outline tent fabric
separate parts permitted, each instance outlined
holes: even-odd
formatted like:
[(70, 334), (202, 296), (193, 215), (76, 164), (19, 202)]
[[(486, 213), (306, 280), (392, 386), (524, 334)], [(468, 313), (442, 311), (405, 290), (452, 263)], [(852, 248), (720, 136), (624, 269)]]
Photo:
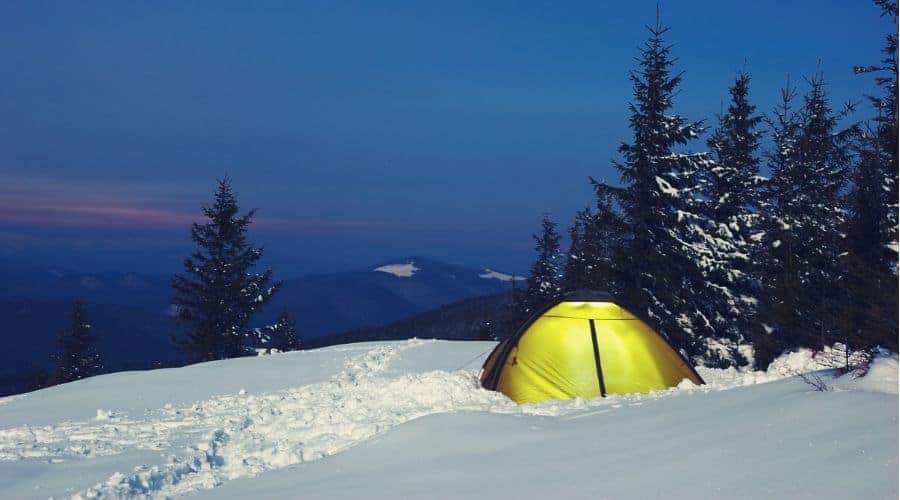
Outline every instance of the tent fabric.
[(530, 403), (551, 399), (590, 398), (612, 394), (644, 393), (676, 386), (685, 378), (698, 385), (704, 382), (679, 353), (660, 335), (639, 318), (607, 298), (579, 300), (565, 298), (528, 321), (514, 336), (499, 344), (487, 359), (482, 371), (482, 385), (487, 389), (500, 391), (519, 403)]

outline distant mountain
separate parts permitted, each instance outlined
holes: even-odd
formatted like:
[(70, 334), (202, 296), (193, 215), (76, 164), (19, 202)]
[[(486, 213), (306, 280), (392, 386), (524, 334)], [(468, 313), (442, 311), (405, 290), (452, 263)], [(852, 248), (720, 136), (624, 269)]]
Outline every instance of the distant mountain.
[(367, 326), (381, 325), (466, 298), (508, 291), (512, 288), (512, 276), (487, 269), (477, 270), (420, 257), (413, 257), (380, 264), (361, 271), (310, 276), (287, 281), (264, 315), (264, 319), (270, 319), (284, 307), (295, 314), (303, 336), (308, 339)]
[[(67, 324), (67, 316), (72, 301), (79, 297), (87, 302), (108, 368), (112, 371), (151, 366), (155, 363), (178, 364), (181, 355), (173, 348), (170, 337), (178, 331), (170, 317), (170, 276), (119, 272), (85, 273), (0, 262), (0, 337), (20, 339), (15, 346), (0, 351), (0, 392), (11, 392), (8, 387), (20, 387), (31, 372), (47, 367), (57, 332)], [(260, 325), (273, 321), (283, 307), (295, 315), (301, 337), (308, 343), (321, 336), (385, 324), (464, 299), (509, 291), (516, 277), (488, 269), (478, 270), (421, 257), (411, 257), (376, 264), (357, 271), (314, 275), (286, 280), (282, 289), (257, 319)]]
[(305, 341), (303, 348), (314, 348), (345, 343), (422, 338), (453, 340), (491, 340), (508, 336), (517, 325), (512, 324), (510, 312), (512, 294), (508, 292), (465, 299), (381, 326), (356, 329), (333, 335), (327, 335)]

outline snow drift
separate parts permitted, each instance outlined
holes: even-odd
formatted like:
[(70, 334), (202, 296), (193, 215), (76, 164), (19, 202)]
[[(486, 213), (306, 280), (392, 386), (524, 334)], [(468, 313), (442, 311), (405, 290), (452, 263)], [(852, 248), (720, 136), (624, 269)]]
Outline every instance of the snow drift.
[(816, 359), (800, 351), (774, 364), (769, 373), (698, 368), (708, 385), (682, 384), (679, 388), (650, 394), (520, 405), (478, 386), (477, 369), (494, 344), (479, 342), (414, 341), (371, 343), (209, 363), (176, 369), (112, 374), (0, 400), (0, 498), (175, 496), (193, 494), (240, 498), (312, 497), (560, 497), (739, 497), (792, 496), (897, 498), (897, 358), (880, 358), (866, 377), (831, 379), (833, 391), (817, 392), (792, 374), (816, 367)]

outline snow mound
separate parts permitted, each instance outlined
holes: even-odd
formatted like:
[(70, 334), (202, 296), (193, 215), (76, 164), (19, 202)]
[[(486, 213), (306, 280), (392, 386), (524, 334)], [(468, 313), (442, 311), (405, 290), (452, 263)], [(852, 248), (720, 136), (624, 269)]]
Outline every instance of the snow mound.
[(520, 281), (525, 280), (525, 278), (521, 276), (507, 274), (496, 271), (486, 268), (482, 274), (478, 274), (480, 278), (489, 279), (494, 279), (505, 282)]
[(391, 274), (397, 277), (406, 278), (412, 277), (415, 272), (421, 269), (415, 266), (414, 262), (410, 262), (403, 264), (391, 264), (378, 267), (373, 271)]
[(897, 395), (898, 393), (898, 358), (897, 354), (883, 353), (873, 359), (868, 369), (864, 375), (860, 377), (853, 373), (845, 374), (835, 385), (839, 388), (845, 390), (858, 390)]

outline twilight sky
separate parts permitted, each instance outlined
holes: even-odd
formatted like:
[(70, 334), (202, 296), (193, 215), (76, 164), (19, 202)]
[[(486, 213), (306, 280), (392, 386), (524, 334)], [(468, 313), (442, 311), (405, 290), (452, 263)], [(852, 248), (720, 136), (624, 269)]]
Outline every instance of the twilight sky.
[[(282, 276), (350, 269), (401, 256), (420, 254), (469, 265), (522, 272), (532, 257), (532, 237), (542, 211), (551, 211), (563, 225), (593, 198), (586, 177), (616, 178), (609, 165), (620, 140), (627, 140), (626, 105), (631, 96), (627, 75), (655, 13), (656, 1), (595, 1), (576, 2), (83, 2), (0, 2), (0, 258), (86, 270), (172, 271), (188, 249), (188, 226), (211, 195), (216, 177), (230, 174), (244, 206), (260, 208), (251, 237), (267, 246), (265, 261)], [(734, 74), (745, 66), (753, 75), (752, 97), (762, 111), (770, 111), (788, 72), (798, 83), (821, 62), (835, 106), (872, 90), (872, 78), (852, 75), (852, 65), (877, 63), (884, 34), (893, 27), (869, 1), (723, 1), (659, 2), (685, 81), (675, 105), (678, 113), (713, 124)], [(855, 118), (870, 115), (864, 104)]]

